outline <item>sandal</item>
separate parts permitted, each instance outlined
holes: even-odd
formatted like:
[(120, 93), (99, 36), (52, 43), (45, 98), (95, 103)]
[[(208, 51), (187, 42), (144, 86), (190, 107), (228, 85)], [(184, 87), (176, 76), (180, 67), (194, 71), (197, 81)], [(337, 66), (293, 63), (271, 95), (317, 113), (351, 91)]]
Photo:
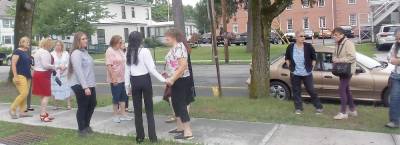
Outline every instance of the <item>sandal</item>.
[(17, 117), (16, 113), (13, 113), (10, 109), (9, 114), (12, 120), (13, 119), (18, 119), (18, 115)]
[(43, 115), (40, 115), (40, 118), (42, 122), (51, 122), (53, 121), (48, 118), (48, 114), (47, 113)]
[(180, 134), (184, 133), (183, 129), (182, 131), (177, 130), (179, 129), (174, 129), (172, 130), (171, 130), (167, 133), (174, 134)]
[(45, 114), (48, 119), (53, 120), (56, 118), (52, 116), (50, 116), (46, 111), (46, 114)]
[(167, 123), (172, 123), (176, 122), (176, 118), (172, 116), (169, 116), (167, 120), (164, 121)]

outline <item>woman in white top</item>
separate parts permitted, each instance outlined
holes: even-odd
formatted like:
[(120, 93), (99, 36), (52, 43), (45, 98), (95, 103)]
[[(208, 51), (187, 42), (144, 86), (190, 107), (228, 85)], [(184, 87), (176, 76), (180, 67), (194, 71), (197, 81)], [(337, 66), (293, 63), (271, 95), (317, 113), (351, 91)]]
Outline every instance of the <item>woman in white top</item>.
[(49, 50), (52, 46), (52, 40), (47, 38), (44, 39), (40, 41), (40, 48), (35, 52), (34, 57), (34, 65), (33, 70), (34, 70), (32, 82), (32, 94), (41, 97), (41, 105), (40, 118), (42, 122), (51, 122), (54, 118), (49, 116), (49, 115), (46, 110), (47, 105), (50, 97), (51, 95), (51, 74), (55, 67), (54, 67), (53, 63), (53, 59), (49, 51)]
[(144, 141), (145, 135), (143, 126), (142, 111), (142, 96), (144, 100), (148, 127), (149, 138), (151, 142), (156, 142), (157, 138), (155, 130), (155, 125), (153, 111), (153, 101), (152, 99), (153, 95), (152, 84), (151, 79), (149, 73), (153, 75), (161, 82), (166, 82), (165, 78), (159, 73), (157, 71), (150, 51), (146, 48), (141, 47), (143, 40), (142, 34), (140, 32), (134, 31), (129, 36), (127, 52), (126, 57), (127, 61), (125, 69), (125, 84), (126, 88), (130, 88), (128, 94), (132, 94), (133, 98), (134, 106), (135, 120), (136, 136), (136, 140), (139, 144)]
[[(69, 56), (68, 52), (64, 50), (64, 44), (63, 42), (58, 40), (59, 41), (56, 41), (54, 49), (51, 53), (51, 54), (54, 59), (54, 63), (56, 74), (57, 72), (56, 76), (53, 76), (51, 80), (51, 89), (52, 95), (56, 101), (59, 100), (67, 100), (67, 109), (70, 110), (71, 108), (71, 96), (70, 98), (71, 90), (67, 82), (67, 77), (69, 61)], [(61, 81), (61, 85), (60, 85), (56, 82), (56, 78), (57, 78)], [(56, 104), (56, 109), (60, 109), (57, 102)]]

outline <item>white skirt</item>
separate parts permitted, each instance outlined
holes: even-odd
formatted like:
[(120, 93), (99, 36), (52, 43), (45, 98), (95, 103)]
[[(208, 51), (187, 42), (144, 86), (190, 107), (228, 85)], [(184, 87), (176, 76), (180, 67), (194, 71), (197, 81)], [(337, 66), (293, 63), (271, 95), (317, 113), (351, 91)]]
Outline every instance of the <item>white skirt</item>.
[(65, 100), (69, 97), (71, 96), (72, 89), (70, 87), (67, 80), (67, 76), (64, 75), (59, 78), (62, 83), (62, 85), (60, 86), (56, 83), (55, 78), (56, 77), (52, 76), (51, 81), (51, 89), (52, 94), (56, 100)]

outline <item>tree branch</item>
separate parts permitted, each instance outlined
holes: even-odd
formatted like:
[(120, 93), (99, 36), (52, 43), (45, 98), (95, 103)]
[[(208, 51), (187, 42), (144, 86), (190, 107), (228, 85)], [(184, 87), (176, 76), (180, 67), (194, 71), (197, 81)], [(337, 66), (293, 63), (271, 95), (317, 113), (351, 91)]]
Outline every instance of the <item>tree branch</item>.
[[(275, 0), (275, 2), (274, 3), (269, 5), (265, 4), (264, 5), (261, 10), (263, 14), (268, 14), (273, 17), (270, 17), (271, 20), (278, 16), (291, 4), (293, 0)], [(263, 0), (267, 2), (269, 1), (270, 4), (270, 0)]]

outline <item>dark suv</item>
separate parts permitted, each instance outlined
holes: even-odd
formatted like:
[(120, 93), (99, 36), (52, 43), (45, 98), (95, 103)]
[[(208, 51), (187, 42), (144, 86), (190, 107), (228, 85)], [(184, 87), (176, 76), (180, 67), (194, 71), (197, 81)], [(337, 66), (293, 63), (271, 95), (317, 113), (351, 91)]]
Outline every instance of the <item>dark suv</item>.
[(235, 38), (234, 40), (233, 38), (232, 44), (238, 45), (238, 46), (242, 44), (245, 45), (247, 45), (248, 40), (247, 37), (248, 39), (248, 34), (246, 33), (240, 33), (242, 34), (237, 34)]

